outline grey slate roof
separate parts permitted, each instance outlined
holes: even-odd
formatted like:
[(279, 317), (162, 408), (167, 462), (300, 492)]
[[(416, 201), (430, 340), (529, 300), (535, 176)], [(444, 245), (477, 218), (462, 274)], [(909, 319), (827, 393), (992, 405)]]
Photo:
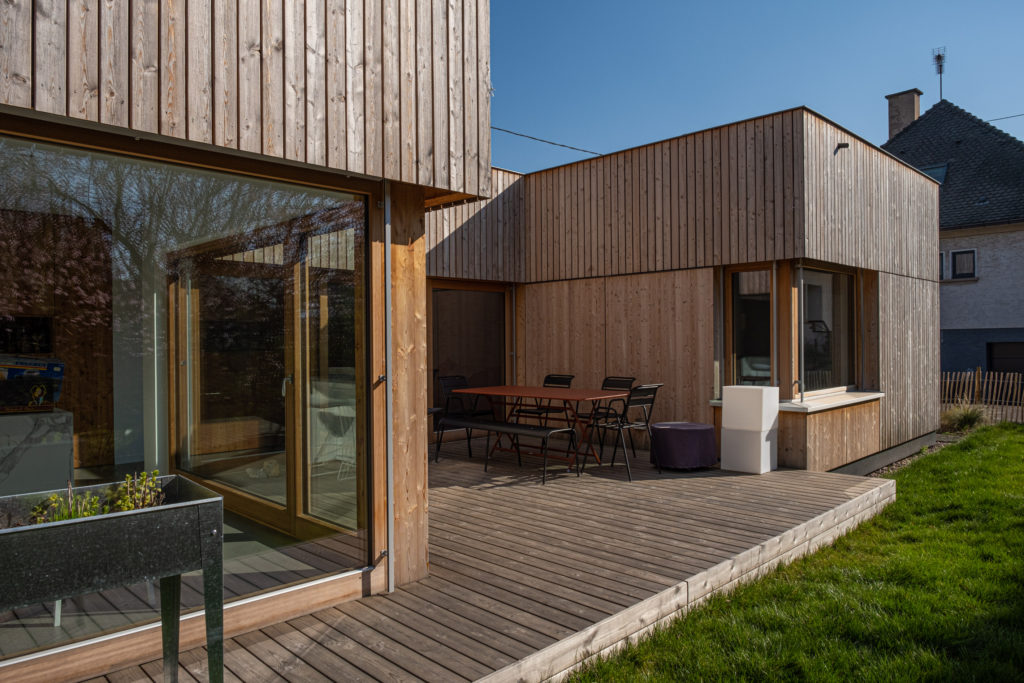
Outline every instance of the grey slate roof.
[(945, 100), (941, 100), (882, 147), (885, 151), (920, 169), (946, 164), (946, 175), (940, 189), (940, 225), (941, 229), (1024, 221), (1024, 143)]

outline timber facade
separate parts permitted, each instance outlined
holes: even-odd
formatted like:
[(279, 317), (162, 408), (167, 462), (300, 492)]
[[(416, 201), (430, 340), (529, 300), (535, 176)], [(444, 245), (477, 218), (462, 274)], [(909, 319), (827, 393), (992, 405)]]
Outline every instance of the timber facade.
[[(572, 372), (578, 386), (598, 386), (606, 374), (664, 383), (655, 418), (717, 422), (720, 388), (734, 382), (777, 384), (792, 409), (782, 415), (781, 464), (823, 471), (917, 438), (937, 424), (935, 233), (937, 198), (935, 183), (808, 109), (798, 108), (527, 175), (491, 168), (489, 6), (488, 0), (134, 0), (7, 0), (0, 10), (0, 250), (19, 257), (0, 262), (0, 363), (51, 359), (63, 368), (63, 392), (43, 412), (0, 413), (0, 433), (82, 481), (111, 480), (142, 468), (185, 476), (224, 496), (230, 552), (225, 562), (225, 632), (228, 637), (421, 580), (429, 574), (427, 443), (438, 375), (468, 374), (473, 382), (538, 384), (547, 372)], [(143, 584), (62, 602), (27, 606), (1, 613), (0, 678), (32, 679), (97, 675), (153, 657), (160, 647), (153, 597)], [(202, 621), (194, 611), (180, 625), (183, 649), (203, 643)], [(195, 586), (185, 579), (184, 608), (197, 607)], [(45, 443), (31, 436), (42, 422), (52, 430)], [(64, 481), (48, 481), (25, 491), (63, 488)]]
[[(636, 376), (642, 382), (664, 382), (656, 413), (659, 420), (719, 421), (716, 403), (721, 385), (739, 380), (730, 365), (728, 278), (738, 272), (762, 272), (772, 304), (771, 347), (763, 352), (773, 369), (763, 378), (779, 386), (784, 405), (779, 451), (781, 465), (831, 470), (934, 431), (938, 423), (938, 284), (933, 265), (938, 235), (938, 185), (928, 177), (809, 109), (797, 108), (521, 176), (495, 168), (495, 185), (505, 188), (491, 199), (427, 212), (427, 273), (442, 288), (452, 279), (502, 281), (515, 291), (515, 378), (518, 383), (537, 383), (549, 372), (574, 372), (580, 385), (596, 386), (608, 375)], [(800, 274), (811, 270), (847, 276), (853, 317), (849, 324), (850, 371), (843, 384), (801, 394)], [(510, 264), (500, 245), (522, 244), (518, 260)]]

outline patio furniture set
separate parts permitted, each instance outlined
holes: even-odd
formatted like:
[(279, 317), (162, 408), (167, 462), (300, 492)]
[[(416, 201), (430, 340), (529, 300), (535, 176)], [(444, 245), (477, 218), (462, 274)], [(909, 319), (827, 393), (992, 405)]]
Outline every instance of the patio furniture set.
[[(688, 423), (651, 423), (654, 402), (661, 384), (634, 385), (635, 377), (606, 376), (600, 389), (572, 388), (573, 374), (549, 374), (540, 387), (510, 385), (469, 387), (466, 378), (460, 375), (440, 377), (443, 404), (436, 425), (435, 463), (439, 460), (443, 431), (461, 429), (466, 431), (468, 454), (472, 457), (471, 439), (474, 431), (484, 431), (487, 437), (484, 461), (485, 472), (493, 452), (514, 453), (521, 467), (523, 452), (543, 458), (542, 483), (546, 483), (548, 458), (562, 461), (580, 477), (589, 457), (601, 466), (608, 432), (615, 432), (611, 462), (613, 466), (621, 443), (628, 479), (632, 481), (628, 453), (636, 454), (633, 431), (645, 430), (652, 442), (651, 457), (660, 472), (662, 467), (707, 466), (716, 462), (713, 426)], [(698, 451), (695, 457), (680, 459), (672, 454), (692, 450), (695, 444)], [(540, 443), (531, 447), (521, 442), (522, 438), (531, 438)], [(557, 436), (566, 439), (565, 447), (551, 442)], [(594, 444), (595, 433), (600, 437), (599, 445)], [(480, 398), (486, 399), (487, 406), (481, 406)], [(629, 448), (625, 443), (629, 433)], [(497, 438), (491, 443), (492, 433)]]

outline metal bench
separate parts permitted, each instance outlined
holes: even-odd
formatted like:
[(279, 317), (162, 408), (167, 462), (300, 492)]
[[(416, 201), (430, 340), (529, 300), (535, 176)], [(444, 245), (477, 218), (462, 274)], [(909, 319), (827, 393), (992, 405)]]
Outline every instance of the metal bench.
[[(554, 427), (539, 425), (504, 422), (471, 418), (446, 416), (440, 419), (439, 424), (440, 431), (444, 428), (474, 430), (481, 430), (487, 432), (488, 438), (485, 454), (484, 468), (486, 472), (491, 448), (489, 443), (490, 433), (509, 436), (512, 441), (517, 455), (518, 463), (521, 467), (521, 456), (518, 440), (521, 436), (541, 438), (541, 453), (543, 460), (542, 484), (546, 482), (546, 474), (548, 454), (547, 444), (551, 436), (560, 433), (569, 433), (571, 447), (575, 445), (575, 429), (571, 427)], [(435, 457), (435, 462), (439, 461), (441, 442), (440, 438), (436, 442)]]

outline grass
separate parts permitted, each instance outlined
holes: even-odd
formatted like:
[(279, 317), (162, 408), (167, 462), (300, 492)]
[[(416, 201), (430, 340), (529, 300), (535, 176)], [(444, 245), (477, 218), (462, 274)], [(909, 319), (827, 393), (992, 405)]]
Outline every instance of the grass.
[(940, 418), (940, 429), (944, 432), (966, 432), (979, 426), (985, 420), (985, 414), (983, 406), (964, 403), (943, 412)]
[(726, 595), (719, 595), (686, 616), (609, 659), (597, 661), (574, 675), (574, 681), (783, 680), (1024, 680), (1024, 426), (1006, 424), (979, 429), (963, 441), (917, 461), (890, 476), (897, 481), (897, 500), (883, 512), (829, 547)]

